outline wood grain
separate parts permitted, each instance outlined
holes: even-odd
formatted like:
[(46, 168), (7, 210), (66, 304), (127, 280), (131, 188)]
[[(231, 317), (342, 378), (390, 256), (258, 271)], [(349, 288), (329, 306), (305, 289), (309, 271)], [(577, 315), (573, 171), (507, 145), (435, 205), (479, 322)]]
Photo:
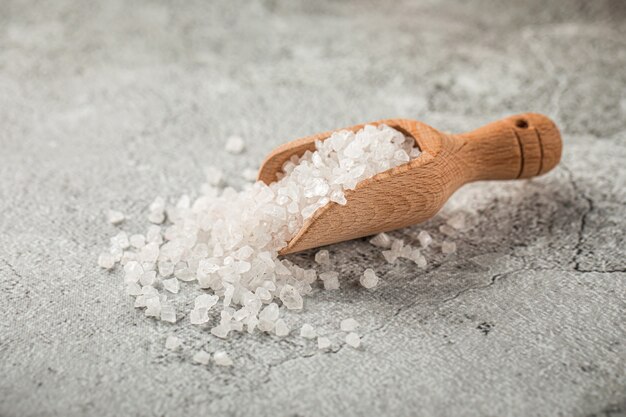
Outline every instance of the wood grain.
[[(317, 210), (280, 254), (287, 254), (404, 227), (422, 222), (434, 216), (453, 193), (465, 183), (483, 180), (507, 180), (529, 178), (546, 173), (557, 165), (560, 160), (562, 145), (560, 133), (555, 124), (545, 116), (533, 113), (525, 113), (497, 121), (470, 132), (461, 134), (446, 134), (418, 121), (406, 119), (391, 119), (368, 123), (375, 125), (383, 123), (401, 131), (406, 135), (414, 138), (423, 154), (406, 164), (391, 169), (359, 183), (355, 189), (346, 191), (347, 204), (342, 206), (335, 203), (331, 203)], [(329, 131), (284, 144), (274, 150), (262, 164), (258, 178), (268, 184), (276, 180), (276, 174), (292, 155), (301, 155), (307, 150), (315, 150), (315, 141), (327, 139), (334, 131)], [(363, 124), (345, 128), (354, 132), (362, 128)]]

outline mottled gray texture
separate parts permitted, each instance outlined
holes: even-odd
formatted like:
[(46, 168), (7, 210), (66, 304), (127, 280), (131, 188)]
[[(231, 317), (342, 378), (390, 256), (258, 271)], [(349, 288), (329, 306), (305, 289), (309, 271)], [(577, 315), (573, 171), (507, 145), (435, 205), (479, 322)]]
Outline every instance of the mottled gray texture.
[[(101, 1), (4, 1), (0, 2), (0, 372), (0, 416), (368, 415), (613, 416), (626, 414), (625, 348), (626, 106), (626, 7), (622, 1), (479, 1), (369, 2)], [(529, 110), (547, 113), (562, 127), (565, 145), (562, 165), (549, 175), (532, 181), (471, 185), (455, 196), (446, 210), (464, 206), (474, 225), (456, 239), (460, 253), (446, 258), (429, 252), (430, 267), (424, 272), (403, 261), (391, 267), (363, 240), (329, 248), (343, 275), (339, 292), (318, 291), (306, 300), (306, 311), (291, 318), (292, 322), (308, 321), (332, 332), (333, 352), (318, 353), (313, 342), (295, 338), (239, 335), (224, 343), (183, 322), (173, 328), (186, 344), (181, 354), (165, 351), (164, 341), (172, 326), (145, 319), (124, 294), (119, 271), (105, 273), (94, 264), (116, 228), (103, 221), (106, 208), (119, 209), (133, 217), (122, 228), (131, 231), (144, 231), (147, 204), (158, 194), (170, 197), (198, 188), (204, 164), (220, 164), (231, 176), (231, 184), (242, 184), (237, 172), (257, 164), (273, 146), (303, 135), (385, 117), (415, 117), (443, 130), (463, 131), (508, 114)], [(194, 365), (189, 359), (198, 348), (227, 348), (237, 365), (230, 369)], [(363, 347), (357, 351), (337, 343), (339, 320), (351, 316), (362, 322)], [(239, 158), (222, 151), (222, 140), (232, 133), (247, 137), (248, 151)], [(381, 276), (381, 287), (367, 292), (356, 284), (364, 267), (373, 267)], [(439, 216), (424, 227), (434, 231), (444, 218)], [(408, 239), (416, 229), (395, 232)], [(311, 252), (296, 257), (310, 264)]]

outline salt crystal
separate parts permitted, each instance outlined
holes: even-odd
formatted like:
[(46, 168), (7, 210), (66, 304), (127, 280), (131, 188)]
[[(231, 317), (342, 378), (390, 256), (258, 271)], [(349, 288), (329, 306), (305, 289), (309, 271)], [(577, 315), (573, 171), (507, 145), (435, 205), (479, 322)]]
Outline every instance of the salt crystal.
[(327, 250), (319, 250), (315, 255), (315, 262), (316, 262), (321, 265), (330, 265), (330, 258), (329, 251)]
[(147, 271), (142, 274), (140, 278), (140, 282), (142, 286), (150, 286), (154, 284), (156, 276), (156, 272), (154, 271)]
[(98, 260), (98, 264), (101, 268), (108, 269), (112, 269), (115, 265), (115, 257), (112, 255), (107, 253), (103, 253), (99, 255)]
[(174, 294), (178, 293), (180, 288), (180, 284), (177, 278), (173, 278), (169, 279), (166, 279), (162, 281), (163, 285), (163, 288), (171, 293), (175, 293)]
[(216, 365), (228, 367), (233, 365), (233, 362), (226, 352), (222, 351), (218, 351), (214, 353), (213, 358), (216, 364)]
[(375, 272), (370, 268), (369, 268), (364, 271), (364, 272), (360, 279), (360, 282), (362, 286), (368, 289), (370, 289), (374, 287), (378, 284), (379, 279)]
[(458, 212), (447, 220), (447, 224), (455, 229), (460, 230), (465, 228), (466, 221), (465, 220), (465, 214), (462, 212)]
[(230, 153), (235, 154), (239, 154), (243, 151), (245, 147), (245, 143), (243, 139), (241, 137), (237, 136), (230, 136), (226, 141), (225, 146), (225, 150)]
[(121, 249), (127, 249), (130, 245), (129, 239), (127, 233), (123, 231), (121, 231), (111, 239), (111, 244)]
[(126, 288), (126, 292), (128, 295), (135, 296), (141, 295), (141, 287), (138, 283), (134, 282), (128, 282)]
[(335, 290), (340, 288), (340, 284), (338, 278), (338, 273), (334, 271), (323, 272), (319, 277), (320, 277), (324, 284), (324, 288), (327, 290)]
[(373, 245), (382, 248), (386, 249), (391, 247), (391, 242), (392, 244), (391, 238), (385, 233), (380, 233), (368, 241)]
[(228, 335), (230, 328), (229, 326), (221, 325), (221, 324), (211, 329), (211, 333), (217, 337), (225, 339)]
[(439, 226), (439, 230), (441, 233), (451, 237), (456, 235), (457, 231), (457, 230), (446, 224)]
[(455, 252), (456, 250), (456, 243), (448, 241), (444, 241), (441, 247), (442, 253), (447, 254), (451, 254)]
[(205, 365), (209, 363), (211, 359), (211, 355), (208, 353), (204, 351), (200, 351), (196, 353), (195, 353), (193, 357), (193, 361), (200, 364)]
[(359, 335), (355, 333), (348, 333), (345, 338), (346, 344), (347, 344), (355, 349), (359, 347), (361, 343), (361, 340)]
[(310, 325), (309, 324), (305, 324), (301, 327), (300, 336), (308, 339), (312, 339), (316, 337), (317, 337), (317, 333), (315, 329)]
[(273, 322), (277, 320), (280, 314), (278, 305), (275, 303), (271, 303), (264, 308), (259, 315), (259, 320), (264, 320), (268, 322)]
[(160, 317), (161, 309), (161, 303), (159, 297), (154, 296), (152, 297), (146, 298), (145, 302), (146, 308), (145, 315), (149, 317), (154, 317), (158, 318)]
[(174, 323), (176, 322), (176, 311), (174, 307), (170, 304), (168, 303), (162, 303), (161, 306), (160, 315), (160, 319), (167, 322)]
[(329, 338), (320, 336), (317, 340), (319, 350), (323, 350), (327, 349), (331, 346), (331, 342)]
[(275, 325), (274, 330), (276, 335), (280, 337), (284, 337), (288, 335), (290, 331), (290, 329), (287, 325), (283, 319), (278, 319), (275, 323)]
[(342, 320), (340, 324), (340, 329), (343, 331), (349, 332), (353, 331), (357, 328), (359, 327), (359, 323), (354, 319), (352, 318), (349, 318)]
[(303, 301), (302, 297), (296, 288), (286, 283), (281, 290), (279, 297), (285, 307), (290, 310), (299, 310), (303, 308)]
[(139, 249), (143, 247), (145, 244), (145, 238), (143, 235), (139, 234), (135, 234), (135, 235), (130, 236), (129, 241), (130, 245), (135, 248)]
[(425, 231), (421, 231), (418, 235), (418, 239), (421, 245), (424, 249), (428, 247), (432, 242), (433, 240), (429, 233)]
[(122, 212), (114, 210), (108, 210), (107, 215), (107, 219), (111, 224), (116, 225), (120, 224), (125, 220), (125, 216)]
[(166, 349), (171, 350), (177, 350), (182, 344), (182, 342), (178, 337), (174, 336), (168, 336), (166, 340), (165, 345)]
[(207, 308), (194, 308), (190, 313), (190, 320), (191, 324), (198, 325), (203, 324), (209, 321), (208, 310)]
[(194, 301), (194, 309), (204, 309), (209, 310), (216, 305), (219, 300), (219, 296), (207, 294), (203, 294), (196, 297)]

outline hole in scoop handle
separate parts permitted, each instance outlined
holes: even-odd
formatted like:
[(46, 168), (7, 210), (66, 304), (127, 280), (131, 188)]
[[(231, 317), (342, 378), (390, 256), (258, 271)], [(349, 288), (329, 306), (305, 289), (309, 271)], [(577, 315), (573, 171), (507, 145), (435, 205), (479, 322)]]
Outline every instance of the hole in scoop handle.
[(509, 117), (489, 124), (470, 132), (458, 135), (456, 139), (461, 141), (462, 145), (459, 149), (458, 157), (468, 169), (472, 180), (485, 180), (529, 178), (543, 174), (549, 171), (559, 163), (562, 150), (562, 140), (558, 129), (554, 122), (546, 116), (534, 113), (525, 113)]

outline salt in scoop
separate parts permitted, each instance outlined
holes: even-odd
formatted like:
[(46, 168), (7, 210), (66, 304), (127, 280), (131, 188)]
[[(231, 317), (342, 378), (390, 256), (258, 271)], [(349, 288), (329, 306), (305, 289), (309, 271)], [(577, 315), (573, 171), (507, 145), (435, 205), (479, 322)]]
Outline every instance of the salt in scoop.
[[(467, 133), (457, 134), (445, 133), (421, 122), (408, 119), (390, 119), (367, 123), (373, 125), (385, 124), (414, 139), (421, 152), (418, 157), (403, 165), (395, 167), (360, 182), (354, 190), (346, 190), (345, 195), (347, 202), (344, 206), (332, 202), (318, 209), (305, 223), (280, 254), (287, 254), (396, 229), (423, 222), (434, 216), (454, 192), (463, 185), (474, 181), (526, 179), (544, 174), (556, 166), (561, 159), (562, 145), (560, 133), (554, 122), (544, 115), (533, 113), (525, 113), (502, 119)], [(302, 156), (307, 150), (315, 151), (315, 141), (323, 141), (339, 130), (349, 130), (355, 132), (363, 128), (364, 124), (313, 135), (286, 143), (273, 150), (262, 164), (258, 176), (259, 180), (269, 184), (277, 180), (277, 174), (293, 155)]]

